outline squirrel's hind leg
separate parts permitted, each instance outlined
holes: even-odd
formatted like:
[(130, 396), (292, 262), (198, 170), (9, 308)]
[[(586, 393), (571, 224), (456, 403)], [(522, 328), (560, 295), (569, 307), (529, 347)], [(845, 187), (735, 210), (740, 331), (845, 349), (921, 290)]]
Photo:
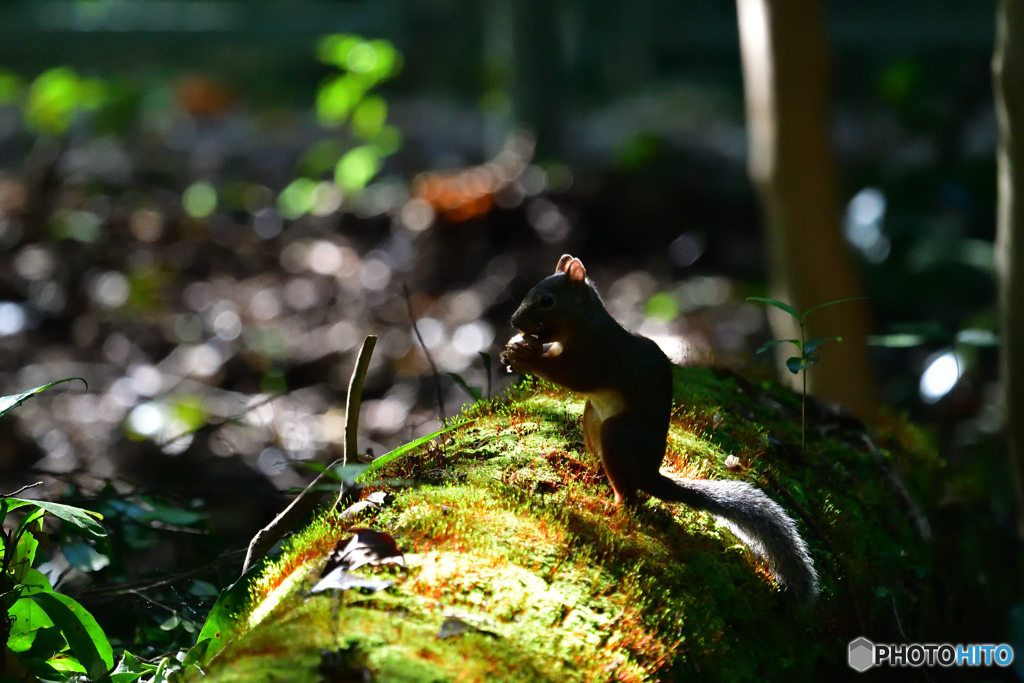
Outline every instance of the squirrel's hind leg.
[(634, 502), (639, 491), (647, 489), (650, 481), (660, 476), (659, 467), (664, 454), (665, 440), (639, 415), (628, 413), (621, 413), (606, 419), (600, 424), (599, 453), (606, 474), (614, 488), (616, 505), (626, 502)]
[(607, 465), (605, 464), (602, 446), (602, 430), (603, 422), (592, 402), (588, 399), (585, 405), (583, 417), (583, 425), (584, 439), (587, 451), (600, 460), (605, 471), (612, 485), (615, 496), (615, 505), (619, 506), (624, 500), (624, 495), (613, 476), (609, 474)]
[(585, 444), (587, 451), (599, 459), (601, 459), (601, 443), (600, 438), (602, 422), (592, 402), (588, 399), (586, 402), (583, 415), (583, 431)]

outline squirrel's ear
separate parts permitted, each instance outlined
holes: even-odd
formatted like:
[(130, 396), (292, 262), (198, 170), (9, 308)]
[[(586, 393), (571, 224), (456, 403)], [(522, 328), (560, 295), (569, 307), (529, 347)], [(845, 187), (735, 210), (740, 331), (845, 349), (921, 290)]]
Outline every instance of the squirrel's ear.
[(555, 274), (566, 272), (569, 265), (573, 258), (570, 254), (563, 254), (560, 258), (556, 266)]
[(567, 267), (566, 271), (570, 280), (582, 282), (586, 280), (586, 271), (581, 261), (577, 258), (572, 258)]

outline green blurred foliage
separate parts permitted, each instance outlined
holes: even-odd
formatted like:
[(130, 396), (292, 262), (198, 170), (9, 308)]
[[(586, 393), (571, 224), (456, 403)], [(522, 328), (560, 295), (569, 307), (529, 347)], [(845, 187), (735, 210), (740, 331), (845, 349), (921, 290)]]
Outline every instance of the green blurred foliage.
[(341, 188), (347, 191), (356, 191), (363, 188), (379, 171), (382, 165), (381, 152), (375, 145), (370, 144), (356, 147), (348, 151), (338, 162), (335, 172), (335, 183)]
[(357, 75), (346, 74), (334, 78), (321, 87), (317, 95), (316, 108), (319, 122), (326, 127), (337, 127), (344, 123), (349, 113), (366, 92), (367, 86), (363, 79)]
[(627, 139), (622, 145), (618, 152), (616, 159), (617, 165), (626, 170), (633, 170), (643, 167), (649, 163), (664, 151), (665, 146), (663, 142), (657, 135), (647, 132), (640, 132)]
[(35, 131), (49, 135), (60, 135), (66, 132), (80, 111), (99, 109), (107, 99), (109, 87), (101, 80), (81, 78), (71, 67), (57, 67), (48, 70), (39, 75), (28, 89), (25, 111), (26, 124)]
[(300, 173), (309, 177), (319, 177), (332, 170), (345, 150), (340, 140), (334, 139), (327, 139), (315, 143), (303, 154), (298, 163)]
[(668, 322), (675, 320), (679, 314), (679, 307), (675, 296), (671, 293), (667, 292), (663, 292), (653, 296), (647, 301), (646, 308), (646, 315)]
[(324, 63), (334, 65), (341, 69), (365, 76), (373, 84), (396, 75), (402, 68), (403, 60), (401, 55), (390, 42), (381, 39), (368, 41), (356, 35), (350, 34), (332, 34), (322, 39), (318, 47), (318, 58)]
[(80, 106), (80, 81), (77, 75), (71, 68), (59, 67), (44, 72), (31, 85), (28, 92), (28, 100), (25, 111), (26, 123), (32, 128), (44, 134), (59, 135), (67, 130)]
[(265, 393), (272, 394), (279, 393), (283, 393), (287, 391), (287, 381), (283, 370), (279, 367), (272, 367), (265, 372), (260, 382), (260, 390)]
[(916, 95), (919, 90), (922, 76), (920, 68), (916, 63), (906, 59), (902, 59), (895, 62), (883, 71), (879, 79), (879, 91), (883, 98), (890, 103), (899, 106), (904, 105)]
[(163, 303), (162, 290), (167, 281), (165, 274), (153, 267), (144, 267), (132, 271), (128, 274), (129, 292), (128, 302), (132, 310), (140, 314), (154, 314), (160, 312)]
[(215, 189), (209, 182), (200, 181), (193, 184), (185, 190), (182, 199), (183, 208), (188, 215), (198, 219), (210, 216), (217, 209), (217, 193)]
[(353, 112), (351, 125), (354, 133), (359, 137), (366, 140), (372, 140), (380, 133), (387, 119), (388, 109), (386, 101), (378, 95), (374, 95), (365, 98)]
[(305, 177), (300, 177), (288, 185), (281, 193), (278, 198), (277, 207), (282, 216), (289, 220), (293, 220), (303, 215), (311, 210), (313, 203), (313, 194), (317, 186), (317, 182)]
[(206, 424), (208, 415), (201, 397), (190, 395), (182, 395), (175, 398), (171, 408), (171, 415), (173, 420), (181, 426), (182, 433), (191, 433), (196, 431)]
[[(346, 192), (358, 192), (381, 170), (383, 158), (396, 152), (401, 147), (401, 136), (398, 130), (387, 124), (388, 106), (384, 96), (370, 93), (373, 88), (396, 75), (402, 69), (403, 57), (387, 40), (366, 40), (353, 34), (334, 34), (322, 38), (317, 50), (320, 61), (338, 68), (343, 73), (331, 77), (319, 88), (316, 101), (317, 118), (321, 125), (335, 129), (347, 123), (352, 135), (365, 143), (345, 150), (343, 145), (320, 142), (311, 147), (299, 162), (299, 171), (311, 178), (321, 177), (333, 167), (335, 184)], [(311, 210), (313, 186), (296, 180), (281, 196), (278, 207), (286, 218), (295, 218)]]
[(21, 79), (14, 73), (6, 70), (0, 69), (0, 104), (9, 104), (15, 102), (20, 96), (22, 92), (23, 86)]
[(55, 212), (50, 218), (49, 225), (52, 236), (58, 239), (68, 239), (86, 243), (95, 243), (100, 236), (103, 221), (93, 213), (86, 211), (75, 211), (62, 209)]

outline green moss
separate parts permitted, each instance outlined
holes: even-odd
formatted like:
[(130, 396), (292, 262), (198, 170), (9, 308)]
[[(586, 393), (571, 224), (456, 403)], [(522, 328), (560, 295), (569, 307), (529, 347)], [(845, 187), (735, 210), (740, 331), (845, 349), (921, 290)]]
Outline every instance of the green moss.
[[(294, 536), (289, 549), (254, 586), (251, 626), (220, 653), (204, 681), (319, 681), (320, 651), (355, 648), (378, 681), (568, 681), (676, 679), (737, 680), (805, 680), (845, 672), (846, 641), (863, 634), (880, 641), (902, 640), (895, 617), (922, 637), (947, 608), (931, 588), (947, 579), (936, 565), (937, 550), (907, 512), (914, 506), (929, 515), (938, 497), (941, 462), (912, 429), (892, 417), (879, 428), (874, 448), (859, 430), (812, 424), (806, 457), (799, 451), (799, 398), (781, 389), (703, 368), (678, 368), (676, 376), (676, 408), (665, 467), (678, 475), (744, 479), (758, 486), (789, 509), (810, 546), (821, 577), (822, 595), (812, 610), (799, 607), (740, 542), (705, 513), (651, 499), (634, 509), (613, 508), (611, 491), (598, 463), (584, 451), (581, 432), (582, 400), (536, 381), (508, 401), (478, 404), (444, 443), (435, 443), (387, 466), (381, 476), (439, 483), (392, 490), (396, 501), (375, 516), (345, 522), (326, 516)], [(363, 568), (356, 573), (387, 573), (395, 587), (375, 594), (307, 595), (329, 550), (351, 527), (369, 525), (392, 535), (406, 555), (406, 569)], [(486, 629), (439, 640), (440, 625), (452, 614)], [(897, 470), (911, 472), (901, 492)], [(738, 468), (725, 467), (729, 455), (739, 458)]]

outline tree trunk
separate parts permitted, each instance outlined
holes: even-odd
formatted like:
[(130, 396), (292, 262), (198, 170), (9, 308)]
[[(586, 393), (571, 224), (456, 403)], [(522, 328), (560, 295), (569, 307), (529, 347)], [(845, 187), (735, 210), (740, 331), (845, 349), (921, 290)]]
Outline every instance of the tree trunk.
[[(749, 140), (749, 171), (762, 201), (768, 250), (771, 296), (803, 310), (831, 300), (862, 295), (858, 274), (840, 234), (837, 174), (829, 149), (828, 52), (821, 24), (818, 0), (737, 0)], [(843, 336), (843, 344), (827, 344), (821, 351), (822, 360), (808, 375), (809, 392), (827, 401), (842, 403), (860, 417), (871, 417), (877, 406), (876, 391), (868, 364), (865, 338), (869, 328), (867, 305), (861, 300), (818, 311), (808, 319), (809, 337)], [(776, 338), (796, 338), (800, 336), (793, 321), (780, 311), (770, 309), (769, 319)], [(799, 378), (781, 369), (782, 376), (792, 378), (796, 389)]]
[(996, 258), (1002, 338), (1001, 370), (1007, 419), (1007, 441), (1017, 502), (1017, 526), (1019, 535), (1024, 536), (1024, 418), (1024, 341), (1024, 212), (1024, 67), (1024, 0), (1002, 0), (998, 8), (996, 45), (993, 63), (994, 86), (1000, 137), (997, 151), (998, 203)]

